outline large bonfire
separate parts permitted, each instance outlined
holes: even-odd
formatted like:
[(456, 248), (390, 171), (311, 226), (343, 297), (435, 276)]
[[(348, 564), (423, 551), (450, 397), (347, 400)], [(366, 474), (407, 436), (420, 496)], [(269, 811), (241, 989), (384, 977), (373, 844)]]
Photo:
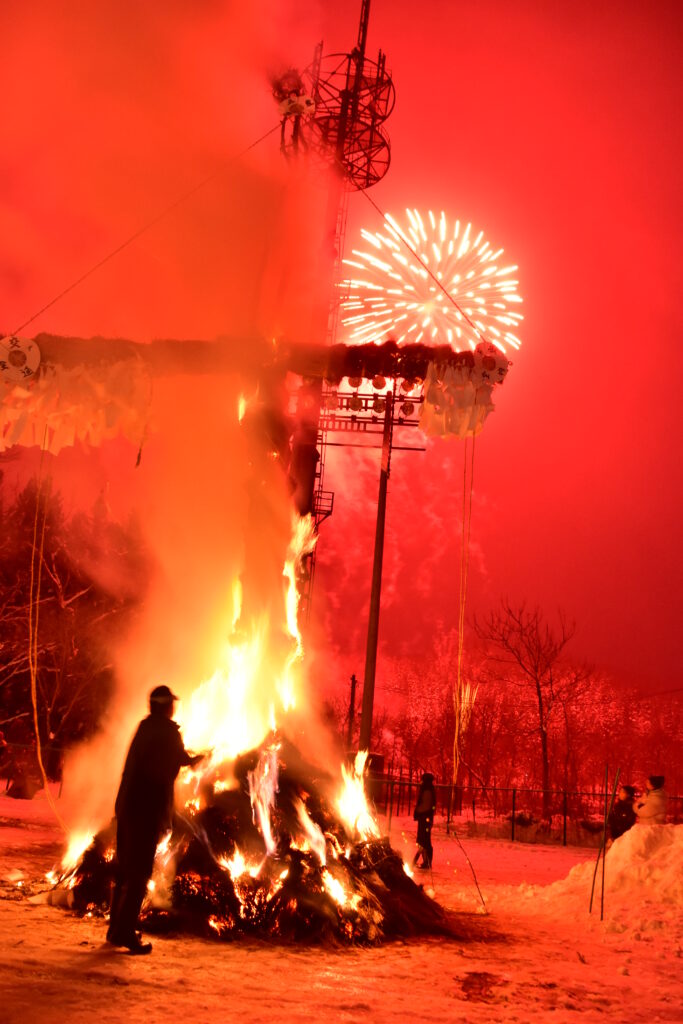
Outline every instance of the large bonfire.
[[(303, 681), (303, 644), (298, 622), (298, 584), (315, 538), (312, 517), (294, 515), (287, 559), (279, 571), (279, 599), (270, 601), (270, 614), (243, 616), (241, 582), (233, 586), (232, 624), (220, 666), (180, 704), (177, 716), (187, 748), (207, 753), (197, 769), (183, 768), (176, 785), (176, 813), (173, 827), (160, 842), (142, 921), (149, 931), (187, 931), (224, 940), (246, 935), (312, 941), (376, 942), (388, 937), (421, 933), (452, 933), (451, 921), (411, 878), (411, 870), (383, 837), (367, 797), (364, 777), (366, 752), (347, 762), (328, 745), (326, 757), (301, 754), (312, 730), (318, 732), (311, 715), (296, 716)], [(54, 886), (49, 900), (84, 914), (107, 914), (115, 869), (114, 821), (96, 833), (73, 835), (60, 865), (48, 877)], [(273, 608), (279, 606), (279, 622), (272, 623)]]

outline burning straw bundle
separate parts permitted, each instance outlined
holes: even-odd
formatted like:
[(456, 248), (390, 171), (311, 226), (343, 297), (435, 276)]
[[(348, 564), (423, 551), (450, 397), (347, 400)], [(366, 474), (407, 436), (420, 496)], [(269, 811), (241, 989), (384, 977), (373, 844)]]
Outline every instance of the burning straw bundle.
[[(288, 741), (271, 737), (266, 744), (235, 761), (230, 789), (220, 780), (202, 781), (199, 795), (189, 800), (160, 846), (143, 921), (147, 931), (190, 932), (224, 940), (247, 936), (313, 942), (375, 943), (387, 938), (420, 934), (454, 934), (450, 917), (411, 880), (404, 863), (380, 832), (364, 801), (361, 759), (345, 775), (343, 792), (335, 800), (331, 778), (304, 761)], [(114, 871), (112, 826), (96, 836), (76, 866), (59, 877), (52, 902), (63, 902), (82, 913), (106, 913)]]

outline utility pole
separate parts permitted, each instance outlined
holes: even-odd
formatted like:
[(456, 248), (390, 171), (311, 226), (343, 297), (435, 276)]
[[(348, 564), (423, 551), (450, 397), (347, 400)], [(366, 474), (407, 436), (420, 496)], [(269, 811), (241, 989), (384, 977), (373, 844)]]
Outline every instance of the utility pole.
[(393, 390), (386, 393), (386, 398), (379, 491), (369, 617), (359, 745), (360, 750), (370, 750), (371, 739), (380, 608), (383, 556), (388, 481), (390, 473), (390, 467), (393, 427), (394, 395)]

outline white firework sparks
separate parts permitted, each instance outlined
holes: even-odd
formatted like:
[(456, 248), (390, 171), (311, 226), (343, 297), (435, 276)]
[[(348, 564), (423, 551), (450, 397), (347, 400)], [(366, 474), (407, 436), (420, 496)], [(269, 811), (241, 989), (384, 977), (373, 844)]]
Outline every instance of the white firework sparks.
[(424, 219), (417, 210), (408, 209), (405, 229), (390, 215), (386, 216), (383, 229), (374, 234), (362, 229), (361, 234), (367, 245), (365, 250), (353, 249), (351, 258), (343, 261), (355, 276), (342, 282), (342, 321), (350, 343), (382, 342), (391, 337), (398, 342), (449, 344), (457, 351), (472, 349), (481, 341), (490, 341), (503, 353), (518, 349), (521, 343), (516, 331), (524, 315), (511, 308), (523, 301), (517, 293), (516, 266), (501, 265), (502, 249), (494, 250), (483, 234), (457, 220), (449, 225), (444, 211), (437, 215), (430, 211)]

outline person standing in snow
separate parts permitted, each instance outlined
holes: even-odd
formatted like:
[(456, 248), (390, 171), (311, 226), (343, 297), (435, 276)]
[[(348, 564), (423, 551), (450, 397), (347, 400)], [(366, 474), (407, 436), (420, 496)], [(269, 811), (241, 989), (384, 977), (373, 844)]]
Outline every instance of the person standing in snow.
[(666, 818), (668, 797), (664, 789), (665, 777), (657, 775), (650, 775), (646, 781), (646, 791), (635, 805), (635, 809), (639, 823), (648, 825), (655, 824), (666, 824)]
[(431, 834), (436, 806), (436, 793), (433, 782), (433, 775), (429, 773), (423, 773), (421, 783), (417, 796), (414, 814), (414, 820), (418, 821), (417, 840), (418, 850), (414, 859), (414, 865), (417, 866), (418, 860), (422, 856), (422, 868), (431, 868), (433, 857), (433, 848), (431, 840)]
[(608, 827), (611, 840), (617, 839), (632, 827), (636, 822), (636, 813), (634, 808), (635, 794), (634, 786), (625, 785), (619, 788), (618, 795), (608, 819)]
[(125, 947), (134, 955), (150, 953), (153, 945), (141, 941), (137, 928), (138, 918), (152, 872), (157, 844), (164, 832), (171, 827), (174, 796), (174, 783), (181, 766), (195, 766), (204, 755), (192, 756), (185, 750), (178, 725), (172, 719), (176, 697), (166, 685), (153, 689), (149, 699), (150, 713), (139, 725), (128, 752), (115, 805), (117, 825), (116, 842), (116, 879), (106, 940), (113, 945)]

